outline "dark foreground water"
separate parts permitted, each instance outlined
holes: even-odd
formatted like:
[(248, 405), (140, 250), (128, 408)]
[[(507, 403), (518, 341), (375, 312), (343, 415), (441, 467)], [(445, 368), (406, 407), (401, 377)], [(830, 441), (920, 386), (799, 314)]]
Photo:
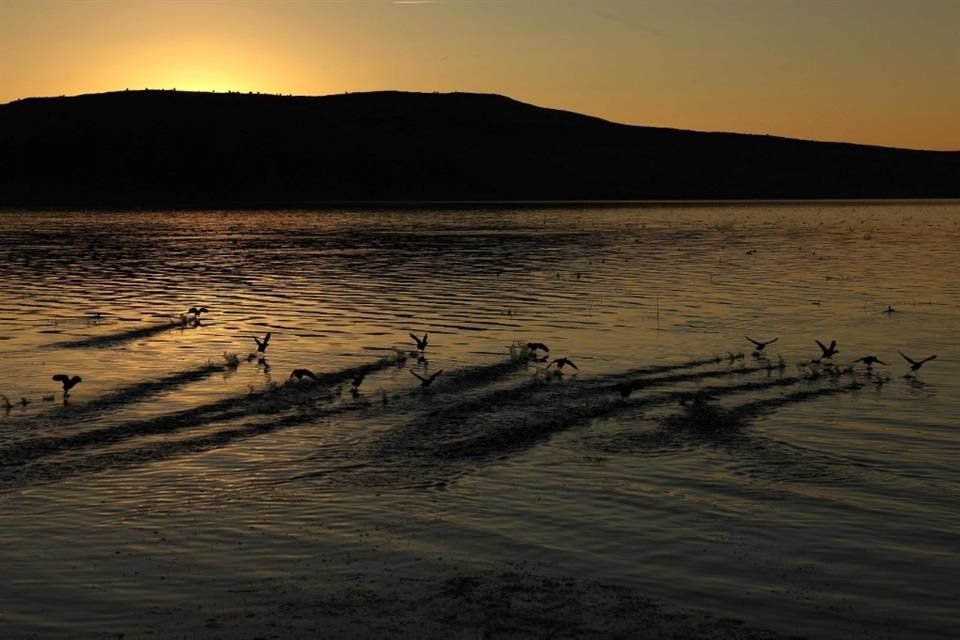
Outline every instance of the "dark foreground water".
[[(960, 204), (899, 203), (441, 211), (78, 213), (0, 213), (0, 394), (0, 492), (0, 634), (4, 637), (135, 637), (193, 615), (215, 632), (241, 603), (321, 589), (355, 588), (474, 572), (516, 571), (626, 586), (665, 601), (742, 618), (755, 627), (828, 638), (949, 638), (958, 630), (960, 550)], [(839, 342), (835, 368), (805, 364), (821, 354), (814, 340)], [(517, 345), (546, 342), (551, 359), (529, 363)], [(54, 373), (83, 376), (65, 403)], [(564, 355), (578, 365), (556, 378), (545, 365)], [(916, 359), (938, 354), (913, 377), (898, 350)], [(778, 339), (757, 359), (745, 337)], [(199, 326), (178, 316), (195, 304), (208, 307)], [(273, 335), (263, 359), (249, 356), (266, 331)], [(430, 334), (424, 360), (407, 333)], [(310, 368), (320, 380), (289, 380), (294, 368)], [(870, 372), (855, 360), (869, 354), (884, 360)], [(696, 389), (710, 392), (707, 402), (679, 402)], [(443, 371), (427, 391), (414, 378)], [(354, 395), (350, 383), (361, 371), (367, 375)]]

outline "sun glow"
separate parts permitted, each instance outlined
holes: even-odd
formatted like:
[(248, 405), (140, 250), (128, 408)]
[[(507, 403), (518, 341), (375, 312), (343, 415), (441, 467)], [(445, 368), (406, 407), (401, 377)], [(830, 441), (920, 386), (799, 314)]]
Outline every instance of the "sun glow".
[[(139, 89), (144, 88), (218, 92), (271, 90), (273, 83), (264, 63), (265, 56), (253, 51), (238, 49), (214, 43), (180, 45), (174, 50), (159, 50), (151, 46), (146, 46), (128, 56), (122, 61), (100, 68), (101, 82), (112, 89), (122, 88)], [(130, 84), (124, 87), (115, 87), (115, 77), (125, 77)]]

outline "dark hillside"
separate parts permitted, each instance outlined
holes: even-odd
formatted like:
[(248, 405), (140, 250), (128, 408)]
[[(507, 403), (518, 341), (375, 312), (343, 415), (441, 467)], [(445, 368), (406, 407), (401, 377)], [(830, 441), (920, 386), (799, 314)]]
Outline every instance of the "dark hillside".
[(27, 99), (0, 106), (0, 207), (200, 207), (307, 206), (325, 201), (832, 198), (923, 198), (960, 196), (960, 152), (915, 151), (736, 134), (710, 133), (620, 125), (572, 113), (540, 108), (495, 95), (384, 92), (313, 97), (149, 91), (134, 91), (63, 98)]

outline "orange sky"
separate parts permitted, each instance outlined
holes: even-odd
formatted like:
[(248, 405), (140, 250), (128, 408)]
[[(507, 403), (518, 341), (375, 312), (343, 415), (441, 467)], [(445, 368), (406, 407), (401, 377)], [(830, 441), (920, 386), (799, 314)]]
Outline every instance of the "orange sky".
[(960, 0), (278, 0), (195, 2), (167, 0), (0, 0), (0, 103), (27, 96), (87, 93), (128, 88), (162, 88), (257, 91), (314, 95), (381, 89), (496, 92), (540, 105), (588, 113), (620, 122), (705, 130), (737, 131), (930, 149), (960, 149)]

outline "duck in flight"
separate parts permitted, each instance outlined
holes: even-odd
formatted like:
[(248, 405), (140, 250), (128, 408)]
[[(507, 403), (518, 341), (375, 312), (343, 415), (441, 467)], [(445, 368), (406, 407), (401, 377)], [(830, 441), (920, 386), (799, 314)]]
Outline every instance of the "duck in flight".
[[(540, 363), (547, 362), (549, 358), (549, 348), (544, 343), (538, 342), (529, 342), (526, 344), (526, 348), (528, 355), (528, 360), (531, 362)], [(539, 351), (546, 352), (541, 357)]]
[(761, 355), (765, 348), (770, 344), (777, 342), (778, 336), (772, 339), (767, 341), (759, 341), (752, 338), (748, 336), (744, 336), (747, 340), (751, 342), (755, 346), (755, 350), (753, 355), (757, 356)]
[(901, 352), (897, 352), (910, 364), (910, 368), (912, 372), (918, 371), (923, 365), (925, 363), (938, 357), (936, 355), (932, 355), (919, 361), (912, 359)]
[(258, 338), (254, 336), (253, 338), (257, 345), (257, 352), (261, 353), (265, 352), (268, 346), (272, 333), (268, 331), (262, 341)]
[(319, 379), (313, 372), (308, 369), (303, 368), (299, 368), (293, 370), (289, 377), (291, 379), (295, 378), (301, 382), (305, 377), (316, 381)]
[(826, 358), (832, 358), (835, 354), (839, 353), (836, 340), (832, 340), (828, 348), (823, 343), (816, 339), (815, 341), (821, 349), (822, 353), (821, 359)]
[(422, 338), (420, 338), (411, 332), (409, 333), (410, 337), (414, 340), (420, 353), (423, 354), (428, 344), (428, 334), (425, 332)]
[(61, 382), (63, 386), (64, 398), (68, 397), (70, 390), (82, 381), (81, 377), (76, 375), (71, 377), (65, 374), (57, 374), (52, 376), (52, 380)]
[(578, 370), (577, 365), (573, 361), (565, 357), (557, 358), (550, 362), (546, 368), (548, 369), (552, 366), (556, 364), (558, 372), (560, 371), (567, 365), (571, 366), (573, 369)]
[(439, 375), (443, 373), (443, 370), (440, 370), (428, 377), (424, 377), (412, 370), (409, 370), (411, 374), (418, 378), (421, 381), (421, 385), (424, 389), (429, 387)]
[(879, 358), (873, 355), (868, 355), (853, 361), (855, 363), (862, 362), (866, 365), (867, 369), (871, 369), (874, 364), (881, 364), (886, 366), (890, 366)]

